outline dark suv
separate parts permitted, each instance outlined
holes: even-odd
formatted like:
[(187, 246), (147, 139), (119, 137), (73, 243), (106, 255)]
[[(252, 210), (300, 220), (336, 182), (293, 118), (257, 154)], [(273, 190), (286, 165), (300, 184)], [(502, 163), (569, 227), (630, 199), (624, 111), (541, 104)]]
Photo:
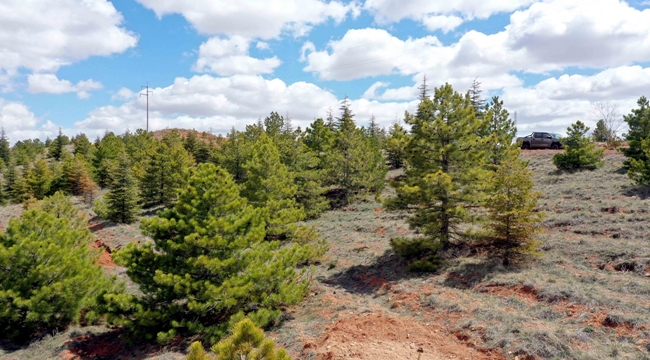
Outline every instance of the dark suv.
[(524, 149), (554, 149), (552, 150), (560, 149), (563, 147), (556, 134), (546, 133), (548, 132), (534, 132), (528, 136), (516, 138), (517, 143), (521, 143), (521, 148)]

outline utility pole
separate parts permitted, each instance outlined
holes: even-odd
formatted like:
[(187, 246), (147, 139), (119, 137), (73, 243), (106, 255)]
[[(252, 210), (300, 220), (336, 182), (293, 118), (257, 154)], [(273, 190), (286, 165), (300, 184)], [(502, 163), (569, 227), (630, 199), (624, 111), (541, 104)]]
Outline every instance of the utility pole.
[(140, 97), (145, 96), (146, 96), (146, 109), (147, 113), (146, 124), (146, 132), (148, 132), (149, 118), (149, 95), (154, 93), (153, 92), (149, 90), (148, 81), (146, 86), (142, 86), (140, 90), (145, 89), (145, 93), (140, 93)]

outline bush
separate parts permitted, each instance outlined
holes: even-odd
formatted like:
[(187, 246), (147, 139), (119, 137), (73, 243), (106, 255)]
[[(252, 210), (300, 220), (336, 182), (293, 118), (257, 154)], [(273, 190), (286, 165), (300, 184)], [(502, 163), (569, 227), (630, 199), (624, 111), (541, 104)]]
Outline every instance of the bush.
[(593, 170), (603, 165), (604, 149), (597, 149), (592, 140), (585, 135), (589, 130), (582, 121), (578, 121), (567, 128), (567, 137), (564, 143), (565, 150), (564, 153), (555, 154), (552, 161), (557, 168), (561, 170), (586, 169)]
[(60, 192), (27, 210), (20, 219), (12, 219), (5, 233), (0, 233), (0, 332), (1, 336), (16, 341), (25, 341), (41, 333), (64, 328), (70, 323), (78, 319), (83, 311), (88, 322), (97, 318), (92, 309), (96, 295), (101, 292), (109, 290), (112, 280), (106, 278), (101, 268), (94, 265), (96, 256), (89, 248), (92, 236), (83, 217), (79, 216), (70, 199)]
[(143, 295), (137, 297), (118, 294), (105, 296), (102, 301), (110, 323), (129, 327), (133, 336), (165, 342), (180, 333), (201, 335), (207, 341), (213, 342), (224, 336), (230, 320), (247, 316), (260, 326), (265, 326), (278, 319), (281, 314), (280, 307), (300, 302), (308, 290), (310, 277), (306, 269), (297, 267), (322, 254), (325, 248), (318, 245), (264, 241), (268, 208), (252, 208), (239, 193), (239, 187), (226, 171), (211, 164), (201, 164), (190, 178), (187, 187), (182, 189), (175, 207), (162, 210), (157, 217), (142, 221), (143, 232), (153, 238), (154, 246), (131, 244), (115, 255), (115, 261), (127, 267), (127, 273), (133, 281), (139, 284)]
[(443, 248), (443, 244), (434, 240), (426, 238), (408, 238), (398, 237), (390, 240), (390, 244), (394, 252), (405, 259), (409, 262), (409, 270), (416, 272), (432, 272), (437, 270), (441, 264), (441, 260), (438, 256), (438, 252)]

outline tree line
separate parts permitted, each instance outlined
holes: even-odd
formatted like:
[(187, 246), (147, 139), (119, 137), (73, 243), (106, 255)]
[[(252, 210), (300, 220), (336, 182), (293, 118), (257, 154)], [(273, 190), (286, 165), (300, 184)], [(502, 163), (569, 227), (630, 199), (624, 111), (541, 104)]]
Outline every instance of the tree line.
[[(279, 322), (282, 307), (301, 302), (309, 288), (313, 265), (327, 252), (327, 241), (303, 222), (335, 207), (348, 205), (374, 194), (389, 210), (406, 212), (415, 236), (390, 239), (393, 250), (407, 260), (412, 271), (433, 271), (439, 267), (446, 251), (461, 247), (483, 247), (506, 264), (536, 253), (542, 214), (536, 210), (540, 194), (533, 190), (532, 174), (514, 142), (516, 126), (498, 96), (484, 102), (476, 85), (467, 93), (458, 93), (449, 83), (429, 91), (425, 80), (421, 87), (419, 106), (414, 114), (406, 112), (403, 124), (395, 123), (386, 132), (372, 119), (367, 128), (356, 125), (348, 99), (343, 100), (338, 115), (315, 120), (304, 130), (292, 127), (291, 120), (274, 112), (240, 132), (234, 129), (225, 137), (212, 137), (194, 132), (167, 131), (159, 140), (144, 130), (119, 135), (109, 132), (92, 142), (82, 133), (70, 139), (61, 133), (52, 141), (26, 140), (11, 147), (3, 130), (0, 136), (0, 200), (24, 204), (25, 212), (0, 233), (0, 331), (13, 341), (23, 341), (82, 320), (85, 324), (100, 321), (126, 329), (130, 338), (166, 342), (177, 336), (198, 336), (218, 354), (229, 354), (238, 347), (236, 338), (224, 340), (232, 329), (255, 342), (244, 346), (250, 351), (275, 351), (254, 326), (268, 327)], [(141, 208), (155, 208), (157, 216), (140, 219), (142, 232), (153, 240), (147, 244), (131, 244), (113, 254), (116, 262), (126, 268), (128, 277), (139, 286), (140, 293), (129, 293), (116, 278), (106, 277), (96, 264), (97, 252), (89, 248), (92, 236), (68, 195), (82, 196), (100, 217), (122, 223), (136, 222)], [(631, 130), (626, 136), (629, 176), (640, 184), (650, 185), (650, 109), (644, 97), (625, 119)], [(588, 128), (579, 122), (570, 127), (565, 152), (554, 157), (557, 166), (569, 169), (596, 168), (603, 159), (586, 135)], [(390, 182), (397, 195), (387, 198), (380, 197), (389, 167), (404, 171)], [(196, 359), (207, 356), (199, 345), (192, 346)], [(106, 194), (98, 201), (98, 188)], [(284, 352), (277, 351), (278, 358), (285, 358)]]

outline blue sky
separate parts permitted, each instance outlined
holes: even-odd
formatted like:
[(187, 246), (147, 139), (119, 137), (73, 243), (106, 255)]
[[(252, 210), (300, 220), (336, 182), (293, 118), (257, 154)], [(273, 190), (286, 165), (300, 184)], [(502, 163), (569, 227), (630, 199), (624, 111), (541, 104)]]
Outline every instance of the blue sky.
[(481, 82), (485, 97), (500, 95), (511, 112), (517, 111), (520, 133), (538, 130), (561, 132), (578, 118), (592, 125), (597, 119), (592, 104), (607, 101), (622, 114), (629, 112), (640, 95), (650, 95), (650, 10), (644, 1), (588, 0), (449, 0), (445, 2), (385, 0), (346, 1), (288, 0), (229, 2), (222, 0), (85, 0), (22, 1), (9, 0), (0, 5), (0, 122), (14, 142), (23, 138), (53, 136), (60, 126), (69, 135), (82, 131), (92, 136), (111, 130), (119, 133), (145, 126), (144, 99), (137, 97), (141, 86), (148, 82), (154, 92), (151, 98), (151, 128), (180, 127), (225, 132), (233, 126), (240, 128), (273, 110), (288, 115), (303, 128), (347, 95), (361, 125), (374, 115), (384, 127), (403, 117), (404, 111), (416, 108), (415, 90), (424, 74), (433, 88), (449, 81), (457, 90), (465, 92), (475, 77)]

